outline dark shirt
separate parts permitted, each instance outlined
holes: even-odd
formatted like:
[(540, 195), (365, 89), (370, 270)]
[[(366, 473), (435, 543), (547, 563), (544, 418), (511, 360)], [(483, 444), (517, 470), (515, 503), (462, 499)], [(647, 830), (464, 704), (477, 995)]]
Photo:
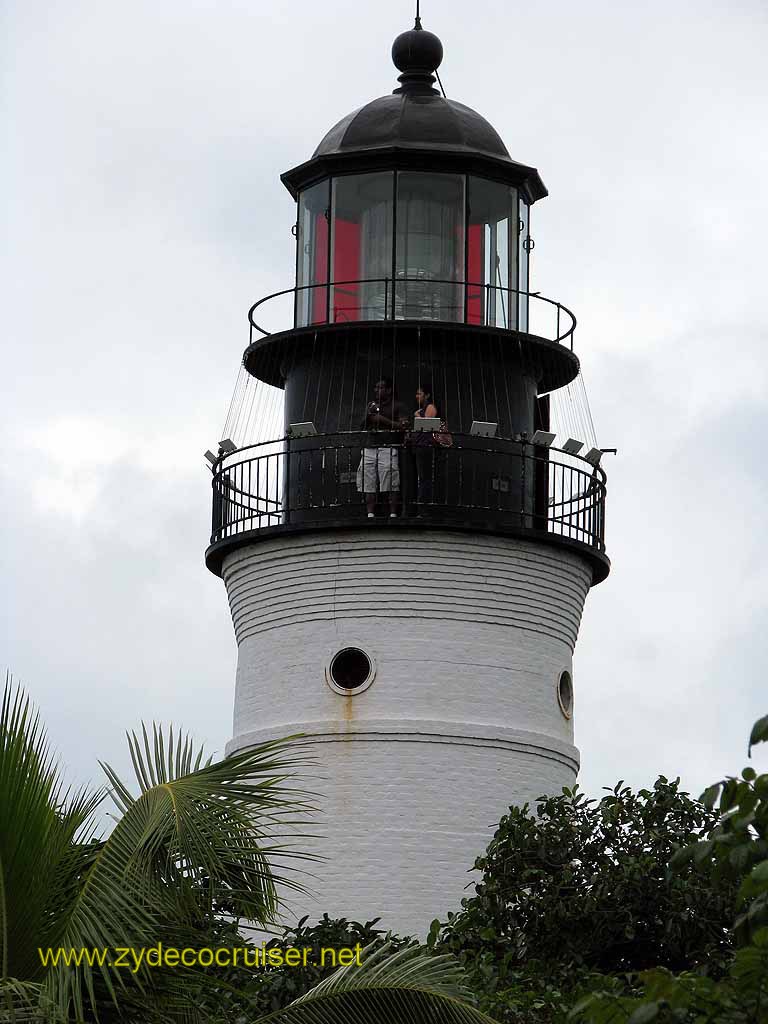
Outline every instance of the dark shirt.
[(394, 430), (374, 422), (377, 413), (372, 411), (374, 405), (379, 410), (379, 414), (388, 420), (396, 422), (408, 418), (408, 413), (404, 404), (392, 397), (387, 402), (377, 403), (371, 403), (366, 411), (366, 415), (361, 428), (368, 431), (366, 446), (375, 447), (390, 445), (398, 445), (402, 443), (403, 435), (403, 429)]

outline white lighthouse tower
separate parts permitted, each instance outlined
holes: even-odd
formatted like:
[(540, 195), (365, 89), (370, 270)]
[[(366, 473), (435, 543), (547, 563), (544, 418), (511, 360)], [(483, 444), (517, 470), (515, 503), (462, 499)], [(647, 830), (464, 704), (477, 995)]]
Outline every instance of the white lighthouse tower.
[(266, 389), (282, 389), (284, 424), (271, 439), (242, 447), (225, 444), (213, 468), (213, 531), (206, 564), (225, 581), (239, 649), (231, 751), (301, 732), (320, 766), (322, 801), (313, 896), (296, 900), (296, 914), (373, 918), (401, 933), (424, 935), (431, 919), (459, 905), (470, 869), (506, 808), (573, 784), (580, 760), (573, 739), (574, 681), (572, 659), (586, 594), (609, 573), (604, 544), (605, 479), (598, 450), (551, 429), (551, 398), (578, 378), (573, 316), (564, 306), (529, 290), (530, 206), (548, 194), (536, 169), (512, 160), (498, 133), (480, 115), (434, 88), (443, 45), (418, 24), (393, 43), (393, 60), (401, 73), (396, 91), (354, 111), (329, 131), (310, 159), (281, 176), (297, 204), (296, 284), (270, 303), (290, 301), (291, 320), (273, 334), (262, 328), (271, 305), (263, 299), (252, 308), (243, 368)]

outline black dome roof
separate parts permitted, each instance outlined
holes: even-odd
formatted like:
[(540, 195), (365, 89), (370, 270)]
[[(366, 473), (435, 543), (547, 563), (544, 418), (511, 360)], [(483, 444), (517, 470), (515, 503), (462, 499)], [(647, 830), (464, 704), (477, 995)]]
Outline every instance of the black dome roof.
[(294, 196), (303, 188), (332, 174), (378, 169), (411, 167), (485, 174), (508, 182), (522, 189), (531, 203), (548, 194), (536, 169), (512, 160), (502, 139), (488, 121), (474, 110), (455, 100), (447, 98), (434, 88), (434, 73), (442, 61), (443, 47), (437, 36), (422, 29), (418, 18), (415, 28), (397, 37), (392, 48), (393, 61), (400, 71), (399, 86), (393, 93), (371, 101), (342, 118), (323, 138), (310, 160), (283, 174), (281, 178)]
[(465, 105), (445, 97), (431, 89), (423, 92), (409, 90), (380, 97), (347, 115), (328, 132), (313, 154), (313, 158), (370, 149), (391, 148), (438, 149), (481, 154), (509, 161), (510, 156), (500, 136), (485, 118)]

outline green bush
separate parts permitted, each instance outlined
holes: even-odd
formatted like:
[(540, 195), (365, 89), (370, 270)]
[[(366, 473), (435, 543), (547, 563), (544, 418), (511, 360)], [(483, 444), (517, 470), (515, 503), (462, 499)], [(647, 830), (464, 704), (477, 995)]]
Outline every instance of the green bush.
[[(604, 975), (617, 977), (661, 966), (673, 971), (698, 970), (717, 978), (729, 961), (733, 942), (727, 928), (733, 916), (735, 887), (728, 877), (715, 878), (692, 859), (670, 872), (669, 861), (678, 850), (706, 836), (718, 820), (715, 811), (680, 791), (678, 783), (661, 777), (652, 788), (635, 793), (621, 783), (599, 801), (588, 799), (575, 788), (539, 801), (534, 816), (527, 806), (509, 808), (485, 854), (475, 862), (481, 876), (474, 895), (463, 900), (461, 912), (433, 924), (429, 941), (434, 948), (455, 953), (468, 971), (468, 980), (482, 1008), (506, 1022), (563, 1020), (576, 992), (606, 986)], [(621, 981), (621, 992), (628, 992), (626, 981)]]
[[(717, 821), (705, 837), (689, 843), (672, 857), (671, 867), (674, 877), (683, 877), (693, 871), (706, 874), (722, 890), (737, 888), (731, 934), (736, 948), (723, 976), (715, 977), (689, 969), (677, 974), (660, 969), (641, 972), (637, 980), (640, 992), (634, 997), (607, 987), (580, 1000), (570, 1018), (594, 1024), (692, 1022), (699, 1024), (761, 1024), (768, 1021), (768, 774), (759, 775), (748, 765), (739, 778), (729, 777), (714, 784), (701, 796), (705, 806), (717, 814)], [(749, 747), (768, 740), (768, 715), (757, 722), (751, 732)]]
[[(364, 948), (383, 935), (383, 930), (376, 928), (377, 919), (362, 924), (342, 918), (331, 919), (326, 913), (318, 923), (308, 926), (306, 916), (294, 927), (284, 929), (283, 934), (267, 943), (267, 949), (311, 948), (313, 953), (307, 966), (271, 967), (265, 970), (241, 967), (216, 970), (217, 998), (221, 1021), (238, 1020), (242, 1014), (250, 1021), (256, 1015), (260, 1016), (280, 1010), (310, 990), (334, 970), (330, 964), (320, 967), (320, 949), (354, 948), (359, 942)], [(217, 936), (214, 944), (232, 947), (245, 944), (235, 925), (230, 925), (226, 936), (222, 933)], [(394, 938), (391, 943), (392, 949), (401, 949), (412, 940)]]

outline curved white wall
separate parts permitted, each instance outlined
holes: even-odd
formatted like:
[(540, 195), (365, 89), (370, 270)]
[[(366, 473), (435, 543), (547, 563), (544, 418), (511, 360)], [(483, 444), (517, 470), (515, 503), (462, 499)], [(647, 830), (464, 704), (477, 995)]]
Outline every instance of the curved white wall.
[[(328, 913), (363, 920), (381, 915), (384, 925), (402, 933), (423, 935), (433, 918), (458, 907), (474, 859), (485, 849), (495, 824), (510, 804), (529, 801), (573, 783), (579, 764), (571, 723), (559, 710), (556, 685), (562, 670), (569, 670), (591, 572), (586, 562), (559, 548), (491, 536), (379, 529), (302, 535), (261, 542), (228, 555), (223, 570), (239, 647), (232, 750), (299, 731), (306, 734), (322, 767), (322, 852), (329, 860), (312, 868), (317, 899), (294, 901), (296, 915)], [(338, 695), (325, 682), (325, 669), (334, 653), (346, 646), (360, 646), (375, 660), (376, 676), (368, 689), (352, 696)]]

